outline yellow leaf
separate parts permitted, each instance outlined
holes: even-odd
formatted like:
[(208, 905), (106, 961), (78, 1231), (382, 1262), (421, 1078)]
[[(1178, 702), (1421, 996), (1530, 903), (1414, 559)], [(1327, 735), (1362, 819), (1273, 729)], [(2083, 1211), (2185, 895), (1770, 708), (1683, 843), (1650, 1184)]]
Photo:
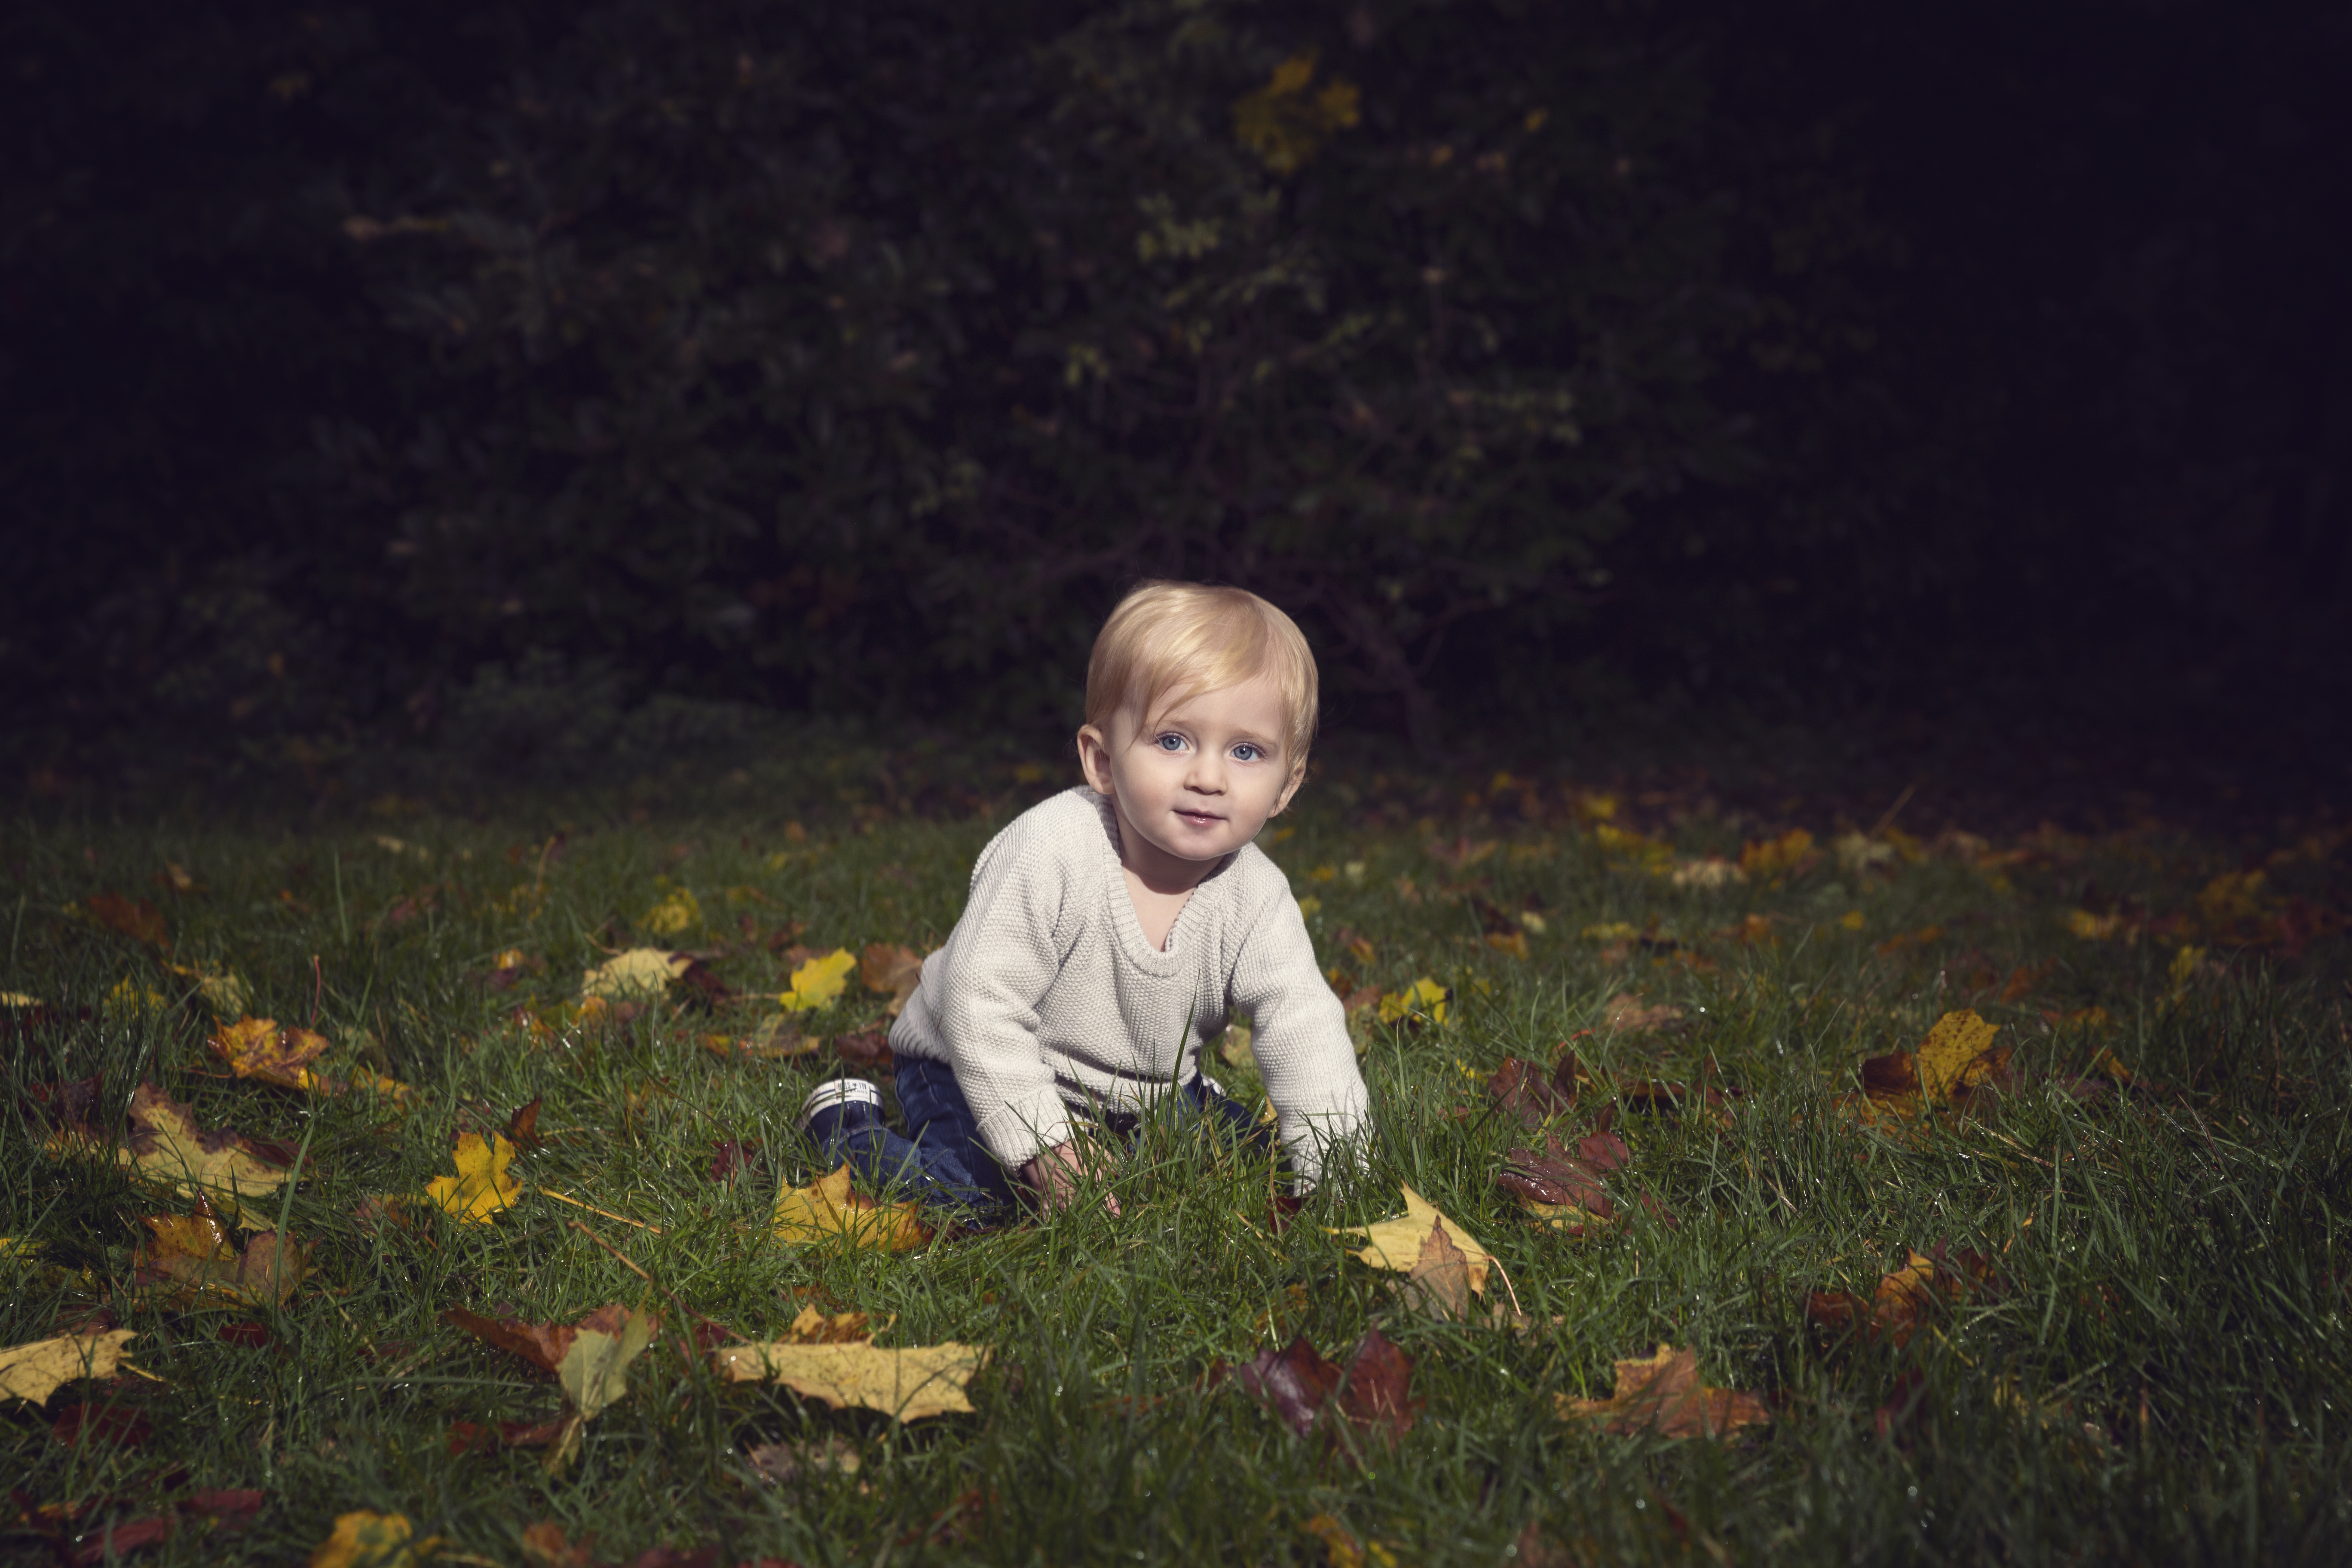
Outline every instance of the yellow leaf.
[(208, 1195), (244, 1228), (260, 1228), (238, 1201), (275, 1192), (284, 1184), (289, 1173), (257, 1158), (231, 1132), (200, 1131), (188, 1110), (143, 1081), (134, 1092), (130, 1108), (131, 1134), (127, 1143), (117, 1152), (118, 1161), (139, 1179), (173, 1190), (190, 1200)]
[(850, 1167), (845, 1163), (830, 1174), (803, 1188), (780, 1190), (771, 1226), (777, 1237), (794, 1245), (810, 1245), (845, 1237), (858, 1248), (889, 1251), (913, 1250), (928, 1244), (932, 1233), (920, 1218), (919, 1205), (910, 1201), (884, 1205), (854, 1191)]
[(712, 1352), (715, 1369), (730, 1382), (773, 1382), (836, 1408), (856, 1407), (876, 1410), (903, 1422), (974, 1411), (965, 1391), (989, 1355), (987, 1349), (950, 1342), (934, 1346), (880, 1350), (867, 1340), (851, 1343), (755, 1342), (721, 1346)]
[(1698, 1378), (1695, 1352), (1661, 1343), (1652, 1356), (1615, 1362), (1615, 1389), (1611, 1400), (1597, 1401), (1556, 1394), (1559, 1412), (1574, 1419), (1600, 1419), (1610, 1433), (1627, 1436), (1652, 1432), (1667, 1437), (1719, 1436), (1745, 1426), (1769, 1423), (1769, 1410), (1755, 1394), (1708, 1387)]
[(241, 1255), (226, 1235), (206, 1201), (199, 1197), (195, 1213), (189, 1216), (142, 1216), (152, 1236), (137, 1258), (132, 1287), (152, 1304), (187, 1305), (207, 1301), (255, 1307), (283, 1303), (290, 1299), (307, 1270), (308, 1249), (270, 1231), (255, 1236)]
[(698, 901), (690, 889), (681, 887), (674, 890), (657, 903), (640, 919), (639, 925), (648, 933), (656, 935), (676, 935), (699, 927), (704, 921)]
[(453, 1156), (457, 1175), (437, 1177), (427, 1184), (427, 1198), (464, 1224), (487, 1225), (494, 1214), (513, 1205), (521, 1194), (520, 1184), (508, 1173), (517, 1151), (503, 1134), (493, 1132), (487, 1142), (479, 1134), (467, 1133), (458, 1140)]
[(1320, 899), (1313, 895), (1298, 898), (1297, 901), (1302, 918), (1311, 918), (1319, 912), (1322, 907)]
[(126, 977), (115, 985), (101, 1004), (102, 1010), (110, 1016), (120, 1016), (159, 1014), (167, 1007), (167, 999), (160, 993)]
[(583, 974), (583, 998), (622, 1000), (659, 995), (692, 964), (690, 958), (656, 949), (641, 948), (626, 951)]
[(837, 949), (832, 952), (809, 960), (792, 972), (791, 989), (779, 998), (781, 1005), (789, 1011), (812, 1011), (834, 1003), (845, 988), (848, 976), (857, 966), (857, 960), (845, 949)]
[(1381, 1001), (1379, 1014), (1381, 1023), (1391, 1023), (1423, 1016), (1442, 1026), (1445, 1021), (1450, 993), (1447, 988), (1425, 975), (1407, 988), (1385, 996)]
[(1861, 910), (1853, 909), (1840, 918), (1838, 924), (1844, 929), (1858, 931), (1864, 929), (1864, 919)]
[(2121, 913), (2096, 914), (2079, 909), (2069, 912), (2066, 918), (2067, 930), (2079, 938), (2089, 941), (2109, 941), (2125, 931), (2126, 921)]
[(560, 1383), (583, 1418), (592, 1418), (626, 1394), (625, 1369), (649, 1346), (656, 1321), (651, 1313), (623, 1310), (621, 1331), (616, 1334), (582, 1326), (555, 1368)]
[(36, 1008), (46, 1005), (37, 997), (26, 993), (5, 992), (0, 994), (0, 1005), (11, 1008)]
[(1987, 1052), (1999, 1028), (1972, 1011), (1965, 1009), (1943, 1015), (1936, 1023), (1916, 1053), (1916, 1067), (1921, 1096), (1928, 1103), (1942, 1102), (1955, 1088), (1972, 1087), (1971, 1069)]
[(322, 1035), (290, 1026), (281, 1030), (273, 1019), (245, 1017), (216, 1029), (208, 1041), (211, 1050), (229, 1066), (234, 1075), (299, 1090), (310, 1086), (309, 1066), (328, 1049), (330, 1042)]
[(438, 1552), (439, 1537), (413, 1540), (413, 1529), (404, 1515), (356, 1511), (338, 1516), (332, 1535), (315, 1548), (309, 1561), (310, 1568), (419, 1568)]
[(136, 1336), (132, 1331), (115, 1330), (90, 1335), (68, 1335), (0, 1349), (0, 1395), (42, 1405), (60, 1384), (85, 1378), (105, 1378), (116, 1375), (125, 1358), (124, 1347)]
[(170, 973), (194, 983), (197, 991), (216, 1018), (224, 1021), (241, 1016), (250, 1004), (250, 992), (243, 980), (234, 973), (215, 972), (202, 966), (188, 966), (168, 963), (164, 966)]
[(1423, 1246), (1433, 1227), (1440, 1227), (1463, 1257), (1471, 1292), (1484, 1294), (1491, 1264), (1490, 1255), (1465, 1229), (1444, 1215), (1409, 1185), (1402, 1187), (1406, 1214), (1366, 1227), (1328, 1228), (1329, 1235), (1361, 1236), (1369, 1244), (1353, 1255), (1374, 1268), (1411, 1275), (1419, 1263)]

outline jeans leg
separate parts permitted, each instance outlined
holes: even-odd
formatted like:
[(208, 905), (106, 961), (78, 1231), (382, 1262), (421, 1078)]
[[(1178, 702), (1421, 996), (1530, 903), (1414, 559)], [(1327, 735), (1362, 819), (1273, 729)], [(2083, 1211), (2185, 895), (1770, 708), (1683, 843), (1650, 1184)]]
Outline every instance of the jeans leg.
[(877, 1189), (904, 1184), (925, 1205), (990, 1212), (1011, 1206), (1014, 1199), (1009, 1178), (976, 1136), (976, 1121), (951, 1071), (946, 1065), (918, 1058), (898, 1060), (895, 1085), (909, 1137), (877, 1124), (846, 1129), (835, 1138), (830, 1152), (846, 1160)]

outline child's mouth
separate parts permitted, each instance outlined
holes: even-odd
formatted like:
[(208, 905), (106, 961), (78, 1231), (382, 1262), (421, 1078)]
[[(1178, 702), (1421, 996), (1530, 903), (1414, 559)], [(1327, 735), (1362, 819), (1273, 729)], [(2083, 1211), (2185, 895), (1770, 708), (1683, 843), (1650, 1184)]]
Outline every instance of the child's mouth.
[(1175, 814), (1183, 821), (1193, 827), (1209, 827), (1223, 820), (1213, 815), (1179, 810)]

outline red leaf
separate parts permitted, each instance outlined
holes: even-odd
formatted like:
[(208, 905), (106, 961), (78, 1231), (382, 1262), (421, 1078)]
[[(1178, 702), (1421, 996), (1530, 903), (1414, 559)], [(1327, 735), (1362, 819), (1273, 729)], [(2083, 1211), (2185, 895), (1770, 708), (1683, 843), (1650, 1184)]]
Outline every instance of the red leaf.
[(709, 1166), (709, 1178), (715, 1182), (730, 1183), (740, 1174), (748, 1170), (756, 1145), (740, 1140), (729, 1140), (714, 1143), (714, 1154)]
[(530, 1101), (516, 1109), (511, 1114), (505, 1131), (506, 1139), (520, 1151), (527, 1152), (543, 1146), (544, 1141), (535, 1131), (542, 1097), (536, 1097)]
[(138, 1411), (112, 1405), (94, 1406), (86, 1403), (67, 1407), (52, 1425), (54, 1439), (68, 1447), (88, 1444), (110, 1444), (133, 1447), (142, 1446), (152, 1434), (152, 1423)]
[(253, 1321), (241, 1321), (226, 1324), (218, 1331), (217, 1337), (221, 1342), (238, 1348), (259, 1349), (268, 1346), (274, 1337), (270, 1330), (264, 1324)]
[(182, 1506), (188, 1510), (203, 1516), (225, 1521), (248, 1520), (265, 1506), (268, 1494), (261, 1489), (200, 1489), (191, 1494)]
[(1295, 1433), (1305, 1436), (1340, 1381), (1342, 1369), (1321, 1358), (1303, 1333), (1281, 1352), (1262, 1351), (1252, 1362), (1234, 1370), (1234, 1377), (1244, 1388), (1265, 1403)]
[(1339, 1413), (1361, 1428), (1393, 1439), (1402, 1437), (1416, 1423), (1421, 1405), (1411, 1397), (1410, 1385), (1414, 1364), (1411, 1357), (1374, 1329), (1367, 1331), (1350, 1357), (1339, 1403)]
[(444, 1320), (494, 1346), (512, 1352), (545, 1370), (552, 1373), (577, 1335), (577, 1329), (570, 1325), (529, 1323), (512, 1319), (485, 1317), (464, 1309), (453, 1308), (442, 1313)]
[(76, 1549), (72, 1560), (77, 1565), (100, 1563), (137, 1549), (157, 1544), (169, 1538), (177, 1528), (177, 1518), (171, 1513), (127, 1521), (109, 1527)]

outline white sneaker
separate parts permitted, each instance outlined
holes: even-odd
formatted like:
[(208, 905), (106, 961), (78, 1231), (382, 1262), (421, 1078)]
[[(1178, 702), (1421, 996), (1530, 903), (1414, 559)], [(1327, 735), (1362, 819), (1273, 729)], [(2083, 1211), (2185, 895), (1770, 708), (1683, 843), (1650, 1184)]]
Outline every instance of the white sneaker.
[(871, 1081), (853, 1077), (844, 1077), (821, 1083), (808, 1095), (795, 1123), (797, 1130), (807, 1132), (814, 1117), (819, 1112), (861, 1105), (872, 1108), (878, 1119), (883, 1102), (879, 1090)]

